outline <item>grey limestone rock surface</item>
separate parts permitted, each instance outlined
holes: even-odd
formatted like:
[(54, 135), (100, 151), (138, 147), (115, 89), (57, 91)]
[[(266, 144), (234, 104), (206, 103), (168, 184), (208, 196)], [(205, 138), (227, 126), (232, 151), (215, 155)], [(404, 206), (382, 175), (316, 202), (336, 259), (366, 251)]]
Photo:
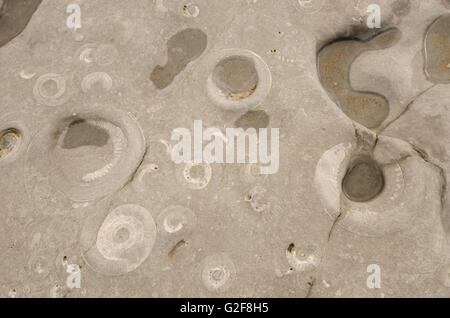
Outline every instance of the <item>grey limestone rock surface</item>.
[[(450, 297), (450, 217), (448, 181), (450, 177), (450, 44), (449, 1), (389, 0), (226, 0), (68, 0), (0, 1), (0, 297)], [(175, 163), (171, 155), (176, 143), (170, 135), (181, 126), (192, 131), (199, 120), (227, 143), (227, 128), (255, 129), (259, 138), (264, 128), (279, 129), (279, 170), (272, 174), (261, 174), (263, 163)], [(376, 3), (381, 13), (381, 28), (368, 29), (369, 6)], [(74, 28), (75, 18), (79, 7), (80, 26)]]

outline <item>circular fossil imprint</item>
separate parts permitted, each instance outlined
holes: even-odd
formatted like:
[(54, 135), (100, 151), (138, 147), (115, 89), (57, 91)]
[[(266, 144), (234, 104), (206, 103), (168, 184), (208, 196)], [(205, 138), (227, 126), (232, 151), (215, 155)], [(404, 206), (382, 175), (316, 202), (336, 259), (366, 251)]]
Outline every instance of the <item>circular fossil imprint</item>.
[(0, 118), (0, 167), (15, 161), (26, 149), (30, 141), (30, 133), (27, 125), (28, 123), (26, 114), (22, 113), (9, 113)]
[(426, 63), (425, 70), (428, 77), (433, 83), (450, 83), (450, 14), (439, 17), (439, 18), (431, 24), (427, 32), (425, 39), (425, 55)]
[[(27, 155), (27, 175), (35, 175), (42, 180), (48, 179), (53, 188), (63, 193), (73, 201), (90, 201), (104, 196), (118, 189), (124, 185), (138, 166), (145, 152), (145, 140), (139, 124), (128, 114), (111, 107), (95, 106), (91, 108), (69, 109), (56, 117), (52, 124), (45, 128), (34, 138)], [(29, 180), (29, 187), (32, 193), (34, 188), (42, 186), (35, 177)]]
[(325, 152), (317, 165), (315, 175), (315, 186), (320, 196), (326, 212), (334, 219), (340, 218), (338, 224), (352, 232), (364, 236), (378, 236), (399, 231), (408, 227), (416, 215), (422, 208), (426, 194), (426, 184), (420, 181), (426, 172), (424, 168), (425, 163), (407, 143), (393, 138), (381, 137), (374, 150), (372, 159), (365, 156), (354, 156), (356, 145), (349, 143), (340, 144)]
[(193, 190), (206, 190), (213, 183), (219, 182), (222, 177), (223, 172), (221, 166), (217, 164), (202, 163), (198, 164), (190, 162), (190, 163), (177, 164), (175, 168), (175, 177), (178, 183), (184, 187)]
[[(135, 270), (138, 267), (147, 259), (153, 247), (156, 237), (156, 226), (149, 211), (140, 206), (132, 204), (127, 204), (118, 207), (111, 211), (105, 219), (98, 230), (95, 242), (92, 246), (85, 246), (84, 258), (90, 267), (96, 271), (106, 275), (116, 276), (125, 274)], [(93, 230), (90, 226), (87, 230)]]
[(231, 286), (233, 281), (236, 277), (236, 269), (232, 261), (227, 254), (223, 253), (219, 253), (208, 257), (202, 262), (201, 277), (204, 287), (208, 290), (212, 292), (223, 292)]
[(210, 164), (199, 164), (187, 163), (184, 167), (182, 174), (184, 182), (189, 188), (199, 190), (203, 189), (208, 186), (209, 182), (211, 181), (212, 175), (212, 168)]
[(286, 251), (286, 256), (288, 263), (294, 271), (299, 272), (310, 272), (315, 270), (319, 265), (321, 261), (322, 257), (320, 249), (316, 246), (311, 244), (305, 244), (299, 248), (299, 247), (292, 243), (289, 246)]
[(227, 110), (240, 111), (256, 106), (266, 98), (270, 91), (272, 84), (272, 78), (269, 68), (262, 58), (252, 51), (239, 49), (228, 49), (215, 53), (213, 56), (212, 70), (207, 81), (207, 91), (210, 98), (216, 105)]
[(45, 251), (48, 252), (44, 254), (32, 255), (29, 260), (28, 265), (28, 271), (32, 274), (33, 278), (41, 280), (48, 279), (48, 277), (54, 269), (54, 265), (50, 256), (53, 253), (50, 251)]
[(196, 223), (196, 217), (193, 211), (188, 208), (180, 206), (170, 206), (163, 210), (158, 217), (158, 222), (157, 220), (158, 227), (161, 233), (170, 235), (171, 234), (176, 234), (187, 233), (195, 227)]
[(66, 78), (62, 75), (53, 73), (49, 73), (41, 76), (37, 79), (34, 87), (33, 92), (34, 96), (38, 103), (53, 107), (62, 105), (68, 101), (69, 95), (66, 91)]
[(100, 66), (106, 66), (110, 65), (115, 62), (119, 54), (118, 50), (115, 46), (111, 44), (107, 44), (89, 43), (79, 48), (75, 54), (75, 60), (80, 62), (84, 64), (96, 64)]
[(111, 90), (113, 86), (113, 81), (111, 77), (107, 73), (103, 72), (96, 72), (86, 75), (83, 79), (81, 84), (82, 92), (87, 93), (97, 84), (101, 85), (102, 88), (107, 91)]
[(196, 18), (199, 16), (200, 12), (200, 10), (198, 6), (192, 3), (188, 3), (183, 6), (183, 16), (190, 18)]

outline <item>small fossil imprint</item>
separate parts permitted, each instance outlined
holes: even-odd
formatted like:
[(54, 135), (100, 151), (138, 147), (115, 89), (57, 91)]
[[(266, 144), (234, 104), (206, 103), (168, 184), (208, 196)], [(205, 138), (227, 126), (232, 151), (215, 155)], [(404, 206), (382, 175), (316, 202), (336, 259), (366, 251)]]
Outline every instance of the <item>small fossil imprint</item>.
[(11, 128), (0, 132), (0, 160), (7, 157), (18, 149), (21, 143), (21, 134), (17, 129)]
[(247, 203), (249, 203), (253, 211), (260, 213), (269, 211), (271, 207), (270, 202), (267, 195), (267, 190), (263, 187), (258, 185), (254, 187), (247, 193), (247, 194), (244, 199)]
[(0, 117), (0, 166), (8, 165), (15, 162), (20, 159), (25, 152), (29, 144), (32, 133), (30, 132), (31, 120), (33, 119), (24, 112), (10, 112), (12, 113), (7, 113)]
[(318, 54), (318, 70), (321, 83), (331, 98), (346, 115), (351, 119), (369, 128), (376, 128), (385, 120), (389, 113), (389, 103), (386, 98), (376, 93), (364, 92), (359, 92), (352, 89), (350, 82), (350, 68), (355, 59), (364, 52), (370, 50), (378, 50), (388, 48), (392, 46), (400, 39), (401, 35), (400, 31), (396, 28), (392, 28), (382, 32), (370, 39), (365, 41), (357, 40), (343, 40), (334, 42), (324, 47)]
[(96, 64), (100, 66), (106, 66), (110, 65), (115, 62), (119, 55), (119, 51), (113, 44), (97, 43), (89, 43), (84, 45), (77, 50), (75, 54), (75, 60), (76, 62), (89, 65), (90, 64)]
[(219, 293), (229, 288), (236, 277), (236, 269), (234, 264), (227, 254), (223, 253), (212, 255), (206, 258), (202, 263), (201, 277), (203, 284), (208, 291)]
[(193, 211), (188, 208), (180, 206), (169, 206), (161, 212), (158, 218), (157, 224), (161, 233), (169, 235), (172, 234), (185, 234), (192, 230), (196, 225), (196, 217)]
[(52, 107), (59, 106), (63, 104), (68, 101), (69, 97), (67, 93), (66, 80), (65, 76), (58, 74), (53, 73), (49, 73), (41, 76), (37, 79), (35, 85), (33, 89), (33, 93), (36, 100), (41, 104)]
[(0, 47), (4, 46), (20, 34), (25, 29), (32, 17), (35, 12), (43, 0), (5, 0), (0, 2)]
[(38, 255), (32, 255), (29, 260), (28, 264), (28, 268), (34, 278), (42, 280), (47, 278), (51, 271), (53, 270), (52, 265), (52, 260), (48, 257), (45, 256), (47, 255), (36, 254)]
[(319, 265), (321, 261), (322, 257), (321, 253), (318, 247), (310, 244), (306, 244), (303, 246), (297, 246), (293, 243), (289, 245), (286, 251), (286, 257), (289, 264), (294, 271), (299, 272), (307, 272), (314, 271)]
[(207, 36), (202, 30), (188, 28), (177, 33), (168, 40), (167, 47), (168, 60), (165, 66), (161, 66), (159, 65), (154, 68), (150, 78), (157, 89), (163, 89), (169, 86), (173, 82), (174, 78), (184, 70), (188, 64), (198, 58), (205, 50), (207, 46)]
[(425, 70), (428, 77), (433, 83), (450, 83), (450, 13), (439, 18), (430, 26), (426, 35), (425, 44), (425, 49), (426, 65)]
[(168, 141), (165, 140), (165, 136), (155, 137), (151, 137), (146, 144), (146, 152), (144, 160), (141, 167), (136, 174), (135, 178), (133, 180), (132, 185), (135, 190), (136, 191), (141, 193), (150, 191), (155, 194), (162, 191), (168, 187), (172, 187), (176, 182), (174, 175), (174, 166), (170, 156), (171, 147)]
[(109, 74), (108, 74), (104, 72), (96, 72), (86, 75), (83, 79), (81, 85), (82, 90), (84, 93), (88, 93), (94, 86), (99, 85), (106, 91), (108, 91), (112, 89), (113, 85), (113, 81)]
[(190, 163), (183, 164), (177, 165), (175, 173), (177, 181), (182, 185), (190, 189), (195, 190), (202, 190), (207, 188), (211, 181), (214, 175), (214, 170), (211, 164), (205, 163), (200, 164)]
[(185, 17), (194, 18), (198, 17), (199, 13), (200, 15), (200, 10), (198, 6), (192, 3), (188, 3), (188, 4), (183, 5), (183, 14)]

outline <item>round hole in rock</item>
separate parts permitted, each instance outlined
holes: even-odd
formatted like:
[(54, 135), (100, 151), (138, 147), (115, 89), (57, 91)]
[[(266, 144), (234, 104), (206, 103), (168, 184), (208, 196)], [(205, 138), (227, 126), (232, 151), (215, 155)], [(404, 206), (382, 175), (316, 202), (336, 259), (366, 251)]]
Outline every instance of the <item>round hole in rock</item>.
[(349, 168), (342, 182), (342, 189), (347, 198), (355, 202), (367, 202), (377, 197), (382, 191), (384, 187), (384, 175), (382, 170), (376, 161), (371, 157), (366, 154), (355, 159)]
[(217, 64), (213, 73), (213, 82), (222, 92), (225, 95), (231, 100), (240, 100), (249, 97), (256, 90), (258, 83), (258, 74), (253, 61), (249, 58), (242, 56), (232, 56), (224, 59)]

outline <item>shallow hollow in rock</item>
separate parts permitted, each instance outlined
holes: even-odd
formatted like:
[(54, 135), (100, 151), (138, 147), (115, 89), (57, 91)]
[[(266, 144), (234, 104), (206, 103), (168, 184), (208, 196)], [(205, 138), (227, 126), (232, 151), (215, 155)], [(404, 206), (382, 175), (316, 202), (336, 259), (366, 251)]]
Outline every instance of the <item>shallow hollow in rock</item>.
[(258, 84), (258, 75), (253, 61), (247, 57), (241, 56), (231, 56), (219, 62), (215, 68), (213, 75), (213, 80), (215, 84), (222, 92), (225, 95), (232, 100), (236, 100), (243, 99), (253, 94)]
[(375, 198), (383, 191), (384, 185), (384, 178), (383, 171), (375, 160), (368, 155), (362, 155), (354, 160), (352, 164), (349, 168), (343, 180), (342, 184), (343, 192), (349, 200), (356, 202), (366, 202)]
[(5, 158), (16, 151), (20, 145), (21, 141), (21, 134), (17, 129), (13, 128), (9, 128), (0, 132), (0, 159), (1, 159)]
[(72, 149), (77, 148), (84, 145), (90, 145), (100, 147), (106, 145), (109, 139), (109, 135), (107, 131), (100, 127), (94, 125), (82, 119), (73, 121), (70, 125), (67, 132), (64, 137), (62, 148), (67, 149)]
[(150, 77), (151, 80), (157, 89), (163, 89), (169, 86), (178, 75), (186, 68), (188, 64), (200, 57), (202, 53), (206, 50), (207, 44), (207, 36), (202, 30), (189, 28), (180, 31), (170, 38), (167, 43), (167, 49), (168, 59), (166, 65), (163, 66), (159, 65), (154, 68)]

